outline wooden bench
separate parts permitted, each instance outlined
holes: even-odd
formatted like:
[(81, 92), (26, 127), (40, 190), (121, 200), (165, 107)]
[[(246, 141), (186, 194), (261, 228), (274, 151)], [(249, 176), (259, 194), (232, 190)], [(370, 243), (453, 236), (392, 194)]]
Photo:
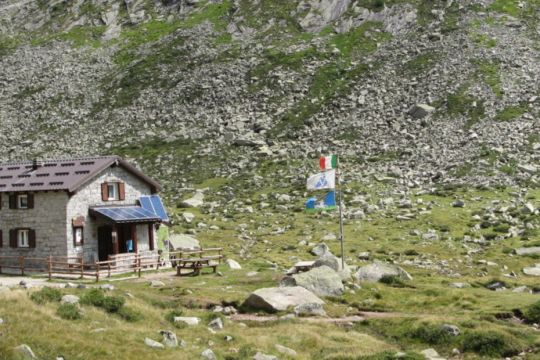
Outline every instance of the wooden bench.
[[(170, 253), (170, 260), (174, 267), (176, 267), (178, 276), (189, 275), (199, 275), (202, 268), (212, 268), (214, 273), (217, 271), (217, 267), (221, 264), (223, 258), (222, 252), (222, 248), (207, 248), (209, 249), (179, 251)], [(188, 273), (182, 273), (182, 271), (187, 269), (192, 271)], [(217, 252), (217, 255), (204, 255), (213, 252)]]
[(305, 272), (310, 270), (312, 269), (315, 262), (316, 261), (299, 261), (294, 265), (295, 273)]

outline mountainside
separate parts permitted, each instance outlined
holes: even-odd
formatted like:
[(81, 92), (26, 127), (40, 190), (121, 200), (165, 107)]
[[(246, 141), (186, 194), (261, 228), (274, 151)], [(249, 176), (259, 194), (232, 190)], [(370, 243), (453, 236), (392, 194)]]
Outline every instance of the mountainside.
[(0, 124), (0, 155), (4, 159), (116, 153), (135, 159), (141, 167), (162, 181), (171, 199), (181, 199), (181, 189), (192, 187), (209, 178), (230, 177), (243, 186), (301, 186), (318, 153), (339, 153), (347, 170), (346, 181), (386, 181), (403, 188), (437, 184), (508, 185), (535, 185), (539, 184), (540, 117), (540, 2), (507, 0), (447, 1), (320, 0), (297, 1), (242, 0), (230, 1), (164, 0), (22, 1), (9, 0), (0, 4)]

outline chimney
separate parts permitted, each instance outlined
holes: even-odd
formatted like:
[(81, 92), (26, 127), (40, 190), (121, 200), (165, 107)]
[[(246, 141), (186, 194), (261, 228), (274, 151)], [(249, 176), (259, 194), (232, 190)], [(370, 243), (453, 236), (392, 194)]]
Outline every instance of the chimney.
[(33, 159), (32, 165), (32, 169), (35, 170), (36, 170), (41, 167), (43, 166), (43, 161), (38, 159)]

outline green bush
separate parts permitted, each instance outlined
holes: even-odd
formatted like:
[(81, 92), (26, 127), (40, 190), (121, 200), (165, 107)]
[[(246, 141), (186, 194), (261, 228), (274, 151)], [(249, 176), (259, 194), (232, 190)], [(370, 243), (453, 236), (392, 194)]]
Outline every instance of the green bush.
[(139, 320), (143, 319), (143, 315), (139, 312), (131, 308), (126, 306), (122, 306), (117, 313), (120, 317), (126, 321), (131, 322), (139, 321)]
[(97, 307), (101, 307), (105, 298), (104, 292), (102, 290), (98, 289), (92, 289), (87, 292), (81, 296), (80, 301), (81, 304), (86, 305), (92, 305)]
[(526, 321), (532, 323), (540, 323), (540, 301), (538, 301), (527, 308), (526, 308), (523, 315)]
[(435, 345), (440, 344), (447, 344), (451, 341), (452, 337), (442, 326), (433, 324), (422, 324), (422, 325), (414, 329), (411, 334), (412, 337), (420, 340), (426, 343)]
[(521, 345), (517, 339), (505, 333), (492, 330), (474, 330), (465, 333), (462, 347), (463, 351), (467, 351), (474, 352), (480, 355), (499, 358), (502, 357), (510, 357), (518, 354), (521, 350)]
[(30, 295), (30, 299), (38, 304), (43, 304), (47, 302), (57, 302), (61, 300), (62, 296), (62, 292), (56, 288), (48, 287), (43, 287), (42, 289), (36, 292), (34, 292)]
[(115, 296), (106, 296), (103, 300), (101, 307), (110, 313), (118, 313), (120, 309), (121, 309), (125, 302), (125, 299), (121, 297)]
[(378, 281), (380, 282), (387, 285), (394, 287), (400, 288), (407, 287), (407, 286), (403, 281), (402, 279), (397, 276), (393, 275), (385, 275)]
[(57, 311), (57, 315), (64, 319), (69, 320), (77, 320), (81, 318), (82, 316), (77, 305), (66, 303), (67, 304), (62, 304), (58, 307)]

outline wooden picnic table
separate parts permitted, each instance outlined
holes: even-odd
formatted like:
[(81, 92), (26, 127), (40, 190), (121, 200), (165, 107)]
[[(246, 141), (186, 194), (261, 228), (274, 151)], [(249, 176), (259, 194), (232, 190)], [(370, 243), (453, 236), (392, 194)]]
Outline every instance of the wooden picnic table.
[[(179, 252), (180, 257), (173, 256), (175, 260), (171, 259), (174, 263), (177, 269), (177, 275), (179, 276), (191, 274), (196, 275), (200, 274), (201, 269), (206, 268), (212, 268), (214, 273), (217, 271), (217, 267), (221, 262), (223, 258), (222, 252), (222, 248), (215, 248), (211, 249), (192, 251)], [(210, 251), (216, 251), (219, 253), (216, 255), (204, 255), (204, 253)], [(184, 274), (182, 272), (183, 269), (193, 270), (190, 273)]]
[(315, 262), (316, 261), (298, 261), (294, 266), (295, 271), (296, 273), (309, 271), (310, 270), (312, 269)]

